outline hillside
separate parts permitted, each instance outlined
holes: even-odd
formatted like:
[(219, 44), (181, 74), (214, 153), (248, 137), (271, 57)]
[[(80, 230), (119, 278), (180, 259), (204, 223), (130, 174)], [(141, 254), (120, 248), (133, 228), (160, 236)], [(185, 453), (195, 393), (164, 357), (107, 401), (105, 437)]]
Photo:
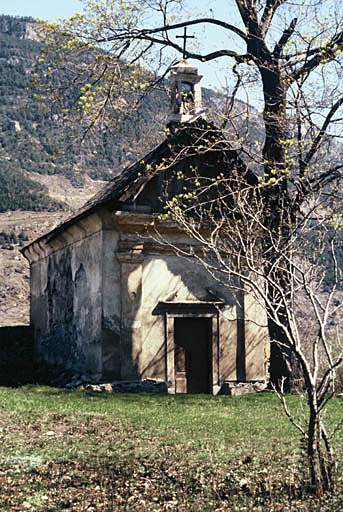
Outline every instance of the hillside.
[(48, 230), (62, 219), (65, 213), (61, 212), (28, 212), (19, 211), (13, 212), (0, 213), (0, 266), (2, 278), (0, 282), (0, 326), (6, 326), (29, 323), (29, 264), (23, 257), (19, 251), (20, 247), (30, 239), (33, 239), (43, 232)]
[(163, 116), (158, 113), (167, 111), (167, 98), (156, 94), (140, 113), (140, 123), (128, 120), (115, 138), (111, 135), (100, 132), (96, 137), (80, 146), (68, 146), (68, 150), (63, 153), (63, 142), (61, 138), (63, 127), (60, 115), (49, 110), (42, 111), (33, 96), (31, 71), (33, 63), (42, 46), (35, 40), (32, 20), (28, 18), (14, 18), (7, 16), (0, 16), (0, 211), (20, 209), (33, 210), (51, 210), (66, 209), (66, 204), (59, 199), (49, 197), (49, 188), (40, 176), (62, 176), (71, 182), (74, 186), (84, 188), (86, 175), (95, 180), (108, 180), (124, 166), (138, 158), (144, 149), (142, 134), (147, 132), (146, 124), (151, 124), (155, 135), (149, 143), (155, 143), (163, 133)]

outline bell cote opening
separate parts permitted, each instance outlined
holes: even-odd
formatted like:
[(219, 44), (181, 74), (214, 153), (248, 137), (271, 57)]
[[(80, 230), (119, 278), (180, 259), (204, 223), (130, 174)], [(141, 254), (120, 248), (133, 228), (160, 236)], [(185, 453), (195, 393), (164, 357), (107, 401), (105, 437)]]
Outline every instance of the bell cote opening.
[(187, 123), (195, 121), (203, 112), (202, 108), (201, 89), (200, 83), (202, 76), (198, 75), (198, 71), (196, 67), (189, 64), (185, 60), (171, 67), (170, 79), (171, 83), (171, 108), (167, 123), (168, 125), (172, 123)]

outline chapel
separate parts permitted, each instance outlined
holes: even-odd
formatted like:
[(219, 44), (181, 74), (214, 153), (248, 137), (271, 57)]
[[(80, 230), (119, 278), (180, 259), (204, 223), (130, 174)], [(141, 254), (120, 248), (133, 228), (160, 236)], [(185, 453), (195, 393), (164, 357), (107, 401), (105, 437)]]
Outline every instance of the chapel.
[(215, 152), (194, 150), (215, 139), (218, 129), (206, 119), (202, 105), (200, 79), (197, 68), (184, 61), (171, 68), (171, 105), (166, 138), (146, 156), (123, 170), (69, 219), (21, 250), (30, 263), (31, 324), (34, 332), (34, 350), (37, 367), (52, 381), (62, 374), (66, 381), (76, 377), (91, 383), (111, 382), (140, 383), (143, 390), (145, 382), (157, 382), (169, 393), (232, 393), (262, 389), (268, 384), (269, 344), (266, 311), (250, 295), (215, 280), (192, 254), (201, 249), (199, 243), (163, 215), (166, 200), (177, 193), (182, 183), (176, 174), (185, 176), (195, 168), (207, 177), (216, 176), (219, 168), (244, 174), (243, 178), (254, 183), (255, 176), (242, 165), (235, 152), (223, 138)]

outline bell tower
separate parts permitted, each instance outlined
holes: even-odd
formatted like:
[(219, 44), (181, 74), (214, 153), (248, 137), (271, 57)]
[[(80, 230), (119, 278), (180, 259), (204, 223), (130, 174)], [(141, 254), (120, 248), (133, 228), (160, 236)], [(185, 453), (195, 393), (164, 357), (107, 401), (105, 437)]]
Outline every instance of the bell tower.
[(190, 65), (185, 59), (183, 61), (171, 67), (170, 79), (171, 83), (171, 107), (167, 122), (167, 125), (183, 123), (190, 123), (194, 121), (203, 113), (200, 82), (203, 76), (198, 75), (198, 68)]

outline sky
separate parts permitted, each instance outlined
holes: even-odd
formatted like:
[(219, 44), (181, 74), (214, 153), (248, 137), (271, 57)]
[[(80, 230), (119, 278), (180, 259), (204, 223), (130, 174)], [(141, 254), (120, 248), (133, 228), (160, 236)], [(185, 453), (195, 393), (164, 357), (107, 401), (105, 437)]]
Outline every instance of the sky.
[[(44, 19), (50, 21), (54, 21), (60, 18), (67, 18), (76, 12), (82, 12), (83, 4), (82, 0), (0, 0), (0, 14), (15, 16), (30, 16), (34, 18)], [(199, 73), (204, 76), (202, 85), (206, 87), (217, 87), (219, 83), (218, 73), (220, 74), (218, 63), (214, 63), (210, 65), (203, 65), (198, 62), (196, 64), (199, 68)], [(224, 5), (227, 0), (197, 0), (196, 5), (201, 10), (211, 8), (212, 13), (218, 15), (223, 8), (224, 10)], [(200, 39), (204, 37), (204, 34), (193, 30), (192, 32)], [(211, 33), (206, 33), (206, 42), (211, 39)]]
[(76, 12), (80, 12), (82, 9), (82, 2), (79, 0), (57, 0), (59, 1), (51, 0), (0, 0), (0, 14), (15, 16), (30, 16), (35, 18), (44, 19), (49, 21), (53, 21), (60, 17), (64, 18), (69, 17)]

